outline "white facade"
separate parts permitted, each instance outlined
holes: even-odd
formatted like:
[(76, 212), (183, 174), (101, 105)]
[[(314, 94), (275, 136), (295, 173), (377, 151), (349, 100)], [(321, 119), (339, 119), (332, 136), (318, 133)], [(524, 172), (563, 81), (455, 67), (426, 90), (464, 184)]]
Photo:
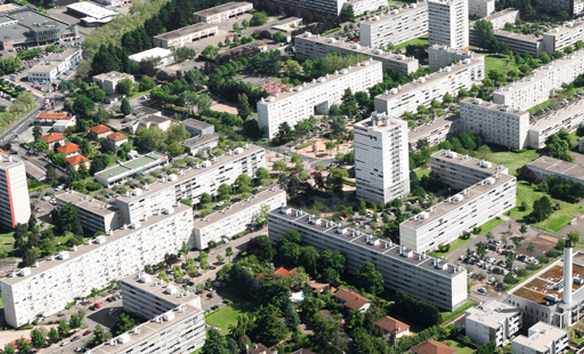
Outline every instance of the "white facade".
[(493, 25), (493, 31), (503, 30), (506, 23), (510, 23), (515, 26), (515, 21), (520, 18), (519, 14), (519, 10), (511, 8), (506, 9), (493, 13), (486, 17), (482, 19), (489, 22)]
[(198, 23), (158, 35), (153, 38), (153, 45), (161, 48), (182, 47), (197, 40), (208, 37), (218, 35), (218, 26), (214, 24), (201, 23)]
[(390, 44), (397, 45), (428, 34), (428, 3), (424, 1), (410, 4), (403, 8), (391, 10), (388, 14), (376, 14), (371, 16), (367, 20), (360, 23), (360, 43), (364, 46), (372, 48), (379, 48)]
[(275, 2), (284, 3), (282, 4), (298, 7), (304, 9), (311, 10), (322, 13), (329, 14), (336, 16), (340, 15), (345, 0), (290, 0), (275, 0)]
[(391, 289), (400, 290), (409, 295), (447, 310), (451, 311), (465, 304), (467, 300), (467, 273), (465, 269), (419, 253), (404, 248), (389, 241), (378, 239), (372, 236), (311, 215), (300, 210), (284, 207), (268, 212), (268, 221), (269, 237), (272, 242), (277, 242), (291, 229), (297, 230), (301, 234), (303, 243), (315, 247), (318, 251), (329, 250), (338, 250), (344, 253), (347, 258), (346, 270), (351, 274), (356, 274), (366, 261), (374, 263), (376, 270), (382, 274), (385, 282), (385, 286)]
[(193, 16), (194, 23), (206, 23), (213, 24), (222, 22), (227, 20), (232, 17), (243, 14), (247, 12), (251, 12), (253, 9), (253, 4), (249, 2), (230, 2), (221, 5), (210, 8), (200, 11), (194, 13)]
[(584, 21), (576, 20), (577, 21), (567, 22), (561, 27), (553, 28), (548, 32), (543, 32), (542, 46), (543, 50), (549, 55), (552, 56), (554, 51), (563, 51), (563, 49), (569, 46), (575, 49), (575, 43), (578, 41), (584, 41)]
[(202, 164), (196, 164), (194, 168), (187, 169), (176, 174), (161, 178), (155, 183), (148, 186), (144, 189), (134, 189), (131, 194), (129, 193), (116, 199), (116, 206), (121, 210), (124, 223), (131, 223), (158, 214), (162, 209), (171, 207), (183, 199), (188, 199), (197, 204), (200, 196), (204, 193), (216, 195), (218, 187), (222, 184), (232, 185), (240, 174), (245, 174), (253, 178), (258, 168), (265, 167), (265, 150), (252, 144), (246, 148), (237, 148), (232, 152), (214, 159), (214, 161), (206, 161)]
[(116, 88), (118, 83), (124, 79), (129, 78), (133, 82), (135, 82), (133, 75), (125, 73), (113, 72), (108, 72), (110, 73), (105, 73), (97, 75), (93, 77), (93, 82), (97, 84), (105, 93), (109, 95), (117, 93)]
[(464, 88), (469, 91), (473, 84), (479, 84), (485, 77), (484, 56), (478, 55), (471, 59), (468, 58), (457, 64), (453, 64), (427, 76), (418, 79), (401, 87), (392, 89), (383, 94), (376, 96), (374, 102), (376, 112), (383, 112), (392, 117), (399, 117), (406, 112), (416, 112), (418, 105), (424, 105), (428, 108), (434, 98), (441, 102), (443, 96), (448, 93), (453, 97), (457, 96), (460, 89)]
[(401, 199), (407, 197), (410, 193), (408, 142), (408, 126), (406, 121), (388, 117), (384, 114), (373, 112), (372, 117), (357, 123), (354, 126), (355, 166), (356, 186), (357, 197), (378, 205), (386, 203), (396, 198)]
[(0, 223), (9, 228), (14, 228), (19, 224), (27, 224), (31, 214), (25, 166), (21, 160), (5, 153), (0, 153)]
[(261, 192), (222, 211), (217, 212), (199, 220), (195, 220), (194, 229), (195, 247), (200, 250), (207, 248), (210, 241), (218, 242), (226, 239), (228, 240), (233, 236), (246, 230), (250, 224), (254, 224), (257, 218), (261, 215), (262, 207), (267, 206), (268, 211), (286, 205), (286, 194), (284, 190), (275, 189)]
[(554, 111), (548, 115), (543, 115), (539, 116), (537, 121), (531, 124), (529, 128), (529, 144), (531, 148), (538, 149), (544, 148), (546, 140), (552, 135), (559, 133), (561, 129), (564, 129), (571, 133), (584, 125), (584, 100), (581, 99), (577, 102), (558, 111)]
[(484, 18), (494, 13), (495, 11), (495, 0), (469, 0), (468, 5), (469, 6), (468, 10), (470, 18)]
[(342, 11), (350, 7), (353, 12), (353, 16), (359, 16), (369, 11), (376, 11), (382, 8), (387, 8), (388, 4), (387, 0), (347, 0), (342, 7)]
[(336, 52), (346, 55), (353, 55), (360, 54), (368, 56), (374, 60), (382, 63), (384, 72), (391, 68), (405, 75), (411, 74), (415, 72), (419, 69), (419, 63), (417, 59), (400, 54), (396, 54), (379, 49), (371, 49), (354, 42), (348, 41), (340, 41), (333, 38), (320, 36), (306, 32), (301, 35), (295, 37), (294, 43), (295, 47), (296, 58), (302, 60), (310, 59), (312, 60), (319, 59), (331, 53)]
[(137, 53), (129, 56), (128, 59), (139, 63), (144, 60), (159, 60), (159, 61), (155, 68), (161, 68), (170, 65), (174, 64), (175, 61), (174, 56), (172, 51), (164, 48), (155, 47), (148, 50)]
[(567, 348), (568, 350), (569, 335), (568, 331), (553, 326), (543, 322), (538, 322), (529, 329), (528, 336), (519, 335), (512, 342), (511, 351), (515, 354), (539, 354), (543, 353), (550, 354), (563, 354)]
[(453, 63), (455, 60), (457, 63), (462, 62), (466, 59), (472, 59), (475, 57), (475, 53), (467, 50), (450, 48), (444, 45), (438, 45), (436, 44), (429, 47), (429, 65), (432, 70), (438, 71), (442, 68), (446, 67)]
[(570, 16), (578, 17), (577, 16), (581, 15), (584, 10), (584, 5), (582, 0), (537, 0), (533, 3), (537, 8), (546, 11), (546, 12), (551, 11), (555, 12), (558, 14), (563, 11), (567, 11)]
[(556, 60), (533, 71), (532, 75), (517, 82), (511, 83), (493, 93), (493, 102), (522, 110), (526, 110), (547, 100), (553, 91), (561, 89), (563, 84), (573, 82), (579, 74), (584, 73), (584, 50), (580, 50)]
[(27, 74), (28, 81), (34, 82), (37, 81), (51, 81), (57, 78), (59, 74), (75, 67), (82, 58), (82, 51), (78, 48), (72, 48), (60, 53), (54, 53), (44, 58), (36, 65), (29, 70)]
[(460, 118), (464, 132), (473, 132), (482, 136), (488, 142), (516, 149), (522, 149), (528, 147), (529, 143), (529, 128), (530, 116), (528, 112), (522, 111), (490, 102), (485, 102), (478, 98), (468, 98), (460, 103)]
[(77, 209), (77, 215), (83, 228), (95, 232), (101, 231), (106, 232), (118, 229), (123, 226), (123, 222), (120, 211), (113, 205), (96, 200), (89, 196), (80, 193), (73, 190), (69, 190), (58, 195), (56, 195), (57, 205), (60, 209), (68, 203), (72, 203)]
[(109, 285), (111, 281), (119, 280), (147, 265), (162, 261), (166, 253), (176, 253), (181, 247), (183, 242), (188, 242), (192, 236), (192, 212), (189, 207), (181, 205), (141, 222), (134, 222), (130, 228), (110, 232), (108, 236), (99, 236), (85, 245), (61, 252), (56, 259), (42, 262), (34, 267), (21, 269), (18, 274), (0, 280), (6, 320), (10, 326), (19, 327), (31, 322), (39, 316), (49, 316), (65, 309), (66, 305), (75, 299), (89, 295), (92, 288), (101, 289)]
[(468, 0), (429, 0), (428, 7), (429, 41), (429, 45), (446, 45), (452, 48), (468, 50), (469, 46), (469, 32), (468, 9)]
[(341, 99), (346, 89), (350, 88), (352, 92), (365, 91), (383, 80), (382, 62), (369, 60), (352, 67), (343, 69), (337, 73), (334, 73), (294, 88), (287, 92), (263, 99), (257, 103), (258, 123), (260, 128), (265, 127), (268, 131), (268, 136), (271, 140), (277, 133), (281, 123), (286, 122), (292, 128), (300, 121), (316, 114), (327, 114), (332, 106), (342, 103)]
[(493, 342), (499, 347), (507, 344), (508, 340), (520, 330), (522, 325), (522, 318), (521, 309), (495, 300), (491, 300), (479, 306), (469, 308), (465, 313), (465, 333), (473, 342), (479, 345), (483, 345), (489, 342)]
[(462, 131), (459, 117), (453, 114), (445, 116), (438, 117), (429, 122), (415, 128), (410, 129), (408, 133), (409, 140), (409, 144), (412, 149), (417, 149), (418, 142), (424, 140), (428, 143), (428, 147), (432, 147), (437, 145), (449, 138), (459, 135)]

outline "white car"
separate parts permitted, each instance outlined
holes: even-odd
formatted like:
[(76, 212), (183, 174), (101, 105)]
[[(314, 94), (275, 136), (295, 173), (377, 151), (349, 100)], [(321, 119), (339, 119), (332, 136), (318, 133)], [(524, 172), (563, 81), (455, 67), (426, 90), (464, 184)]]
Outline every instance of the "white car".
[(481, 293), (485, 293), (487, 292), (486, 288), (482, 287), (480, 288), (478, 288), (477, 291)]
[(67, 341), (62, 342), (60, 346), (63, 347), (70, 344), (71, 343), (68, 339)]

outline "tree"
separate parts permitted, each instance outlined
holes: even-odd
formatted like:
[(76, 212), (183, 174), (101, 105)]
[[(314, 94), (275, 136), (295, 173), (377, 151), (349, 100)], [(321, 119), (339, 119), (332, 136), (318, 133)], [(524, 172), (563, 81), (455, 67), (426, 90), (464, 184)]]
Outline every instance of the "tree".
[(211, 45), (209, 45), (200, 53), (204, 56), (212, 58), (217, 56), (219, 49)]
[(58, 332), (56, 328), (54, 327), (50, 329), (49, 334), (49, 339), (53, 342), (54, 342), (58, 341), (60, 337)]
[(312, 337), (313, 347), (317, 348), (317, 353), (328, 354), (341, 354), (347, 351), (348, 347), (348, 341), (349, 339), (341, 327), (341, 322), (338, 318), (326, 319), (319, 316), (313, 316), (313, 323), (314, 333)]
[(286, 326), (287, 326), (289, 330), (293, 331), (297, 328), (300, 323), (300, 319), (292, 302), (288, 298), (285, 305), (284, 317), (285, 315)]
[(218, 254), (216, 258), (216, 261), (221, 264), (224, 262), (224, 257), (222, 255)]
[(237, 344), (234, 340), (230, 338), (228, 339), (222, 336), (216, 329), (212, 328), (207, 331), (207, 338), (204, 345), (201, 349), (201, 354), (237, 354)]
[(33, 136), (35, 140), (38, 140), (42, 134), (42, 130), (41, 126), (37, 123), (35, 123), (33, 129)]
[(122, 99), (121, 108), (121, 113), (125, 116), (126, 116), (132, 113), (132, 109), (130, 104), (128, 100), (125, 98)]
[(212, 196), (209, 194), (205, 192), (200, 197), (200, 203), (205, 204), (210, 203), (212, 200)]
[(135, 320), (128, 315), (127, 313), (123, 312), (119, 314), (118, 320), (114, 326), (111, 330), (111, 332), (113, 336), (117, 336), (129, 331), (130, 330), (136, 325)]
[(256, 319), (255, 323), (256, 327), (257, 335), (263, 343), (269, 345), (277, 343), (286, 338), (288, 334), (288, 329), (284, 323), (279, 318), (279, 310), (273, 305), (269, 304), (269, 305), (260, 307), (255, 313)]
[(131, 95), (134, 83), (133, 82), (130, 78), (126, 78), (117, 83), (116, 92), (122, 94), (129, 96)]
[(220, 198), (221, 199), (225, 199), (229, 197), (232, 192), (232, 187), (226, 184), (222, 184), (218, 187), (217, 192), (217, 193)]
[(272, 167), (273, 170), (278, 171), (282, 171), (286, 170), (287, 166), (285, 162), (281, 161), (274, 161)]
[(184, 272), (183, 274), (182, 269), (179, 265), (175, 265), (173, 268), (174, 275), (173, 276), (176, 282), (181, 282), (184, 278)]
[(567, 233), (567, 237), (571, 240), (573, 244), (579, 243), (581, 239), (580, 236), (581, 236), (579, 231), (574, 230)]
[(58, 328), (59, 335), (61, 338), (65, 337), (69, 334), (70, 328), (70, 327), (65, 320), (61, 320), (57, 322), (59, 323)]
[(384, 287), (383, 286), (384, 282), (383, 277), (380, 272), (376, 271), (374, 264), (370, 262), (366, 262), (361, 268), (357, 274), (357, 278), (360, 285), (366, 291), (374, 295), (377, 295), (383, 292)]
[(18, 349), (20, 353), (26, 354), (30, 352), (31, 348), (31, 344), (24, 339), (24, 337), (20, 337), (22, 338), (18, 341)]
[(454, 98), (447, 92), (448, 93), (444, 94), (443, 99), (443, 103), (445, 104), (449, 104), (453, 102), (454, 102)]
[(69, 326), (74, 329), (77, 328), (81, 327), (81, 320), (77, 314), (72, 314), (70, 317)]
[(88, 340), (87, 347), (89, 348), (93, 348), (103, 343), (109, 339), (109, 333), (106, 333), (102, 327), (98, 324), (97, 324), (93, 332), (93, 334), (89, 341)]
[(231, 262), (231, 258), (233, 254), (233, 251), (231, 247), (228, 247), (226, 250), (226, 256), (229, 257), (229, 262)]
[(521, 233), (524, 234), (527, 232), (527, 228), (526, 225), (521, 225), (520, 230)]
[(545, 195), (538, 200), (535, 200), (533, 204), (533, 209), (531, 213), (524, 218), (530, 223), (534, 223), (542, 221), (546, 219), (550, 216), (553, 211), (550, 199)]
[(264, 24), (267, 23), (268, 17), (267, 13), (263, 11), (259, 11), (254, 13), (252, 18), (250, 22), (251, 26), (259, 26)]
[(486, 254), (486, 249), (483, 243), (479, 242), (477, 245), (477, 249), (476, 251), (478, 255), (482, 256)]
[(530, 242), (527, 247), (527, 250), (532, 256), (535, 251), (535, 244), (532, 242)]
[(241, 33), (242, 30), (237, 23), (234, 23), (233, 26), (233, 30), (238, 33)]
[(276, 43), (286, 42), (284, 37), (280, 31), (278, 31), (274, 34), (273, 38)]
[(31, 339), (32, 345), (36, 348), (40, 348), (44, 347), (46, 340), (47, 335), (48, 333), (46, 329), (42, 327), (34, 329), (33, 329), (30, 334), (31, 334)]
[(150, 90), (155, 87), (156, 87), (156, 82), (151, 78), (147, 76), (143, 76), (140, 82), (139, 87), (139, 91), (142, 92)]
[(486, 235), (487, 239), (490, 240), (494, 239), (495, 238), (494, 234), (490, 231), (488, 231)]

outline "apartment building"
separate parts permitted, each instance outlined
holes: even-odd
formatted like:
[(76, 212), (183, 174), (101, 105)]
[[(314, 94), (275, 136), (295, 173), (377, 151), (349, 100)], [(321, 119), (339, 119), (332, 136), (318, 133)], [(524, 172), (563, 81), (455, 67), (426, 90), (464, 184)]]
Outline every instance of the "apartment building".
[(162, 261), (166, 253), (176, 253), (181, 247), (183, 242), (189, 242), (192, 236), (192, 209), (184, 205), (179, 205), (175, 208), (167, 208), (160, 214), (115, 231), (111, 231), (69, 251), (63, 251), (48, 261), (40, 262), (31, 267), (23, 268), (9, 276), (0, 280), (0, 285), (4, 302), (4, 311), (7, 323), (16, 328), (31, 322), (39, 316), (46, 317), (61, 311), (73, 300), (89, 295), (92, 289), (102, 289), (114, 281), (122, 279), (147, 265)]
[(215, 132), (215, 126), (207, 122), (195, 119), (190, 118), (180, 122), (185, 126), (186, 130), (190, 132), (193, 136), (200, 135), (213, 135)]
[(522, 149), (528, 147), (529, 143), (529, 128), (530, 116), (528, 112), (523, 111), (506, 106), (496, 104), (484, 101), (478, 98), (468, 98), (460, 103), (460, 119), (464, 132), (473, 132), (482, 136), (488, 142), (515, 149)]
[(547, 156), (542, 156), (537, 159), (527, 164), (527, 168), (538, 176), (542, 180), (548, 180), (550, 176), (556, 176), (561, 178), (566, 181), (574, 184), (577, 183), (584, 185), (584, 166), (576, 163), (573, 163), (557, 159)]
[(188, 139), (180, 143), (185, 148), (185, 152), (189, 153), (191, 155), (195, 155), (200, 152), (203, 153), (210, 151), (214, 147), (218, 145), (219, 141), (219, 135), (213, 135), (205, 134), (203, 135), (198, 135)]
[(360, 16), (364, 14), (369, 11), (376, 11), (380, 9), (388, 7), (388, 2), (385, 0), (349, 0), (344, 2), (342, 6), (342, 11), (350, 9), (352, 10), (353, 16)]
[(95, 233), (100, 231), (107, 232), (118, 229), (123, 226), (123, 222), (121, 212), (114, 205), (97, 200), (91, 197), (72, 190), (68, 190), (60, 194), (56, 195), (57, 207), (62, 208), (68, 203), (72, 203), (77, 208), (77, 215), (83, 228)]
[(478, 306), (469, 308), (465, 313), (465, 327), (466, 335), (475, 343), (479, 345), (485, 344), (489, 342), (493, 342), (499, 347), (507, 344), (511, 337), (515, 335), (522, 327), (522, 316), (521, 309), (495, 300), (491, 300)]
[(286, 192), (277, 188), (271, 188), (271, 189), (258, 193), (227, 208), (203, 218), (194, 221), (194, 235), (195, 247), (200, 250), (207, 248), (210, 241), (218, 242), (230, 240), (232, 236), (236, 235), (244, 231), (251, 225), (255, 225), (256, 221), (262, 214), (262, 208), (266, 208), (268, 211), (286, 205)]
[(123, 80), (127, 78), (134, 82), (135, 82), (133, 75), (125, 73), (113, 72), (105, 73), (93, 76), (93, 82), (99, 86), (107, 95), (115, 94), (117, 92), (116, 89), (118, 83)]
[(531, 76), (521, 79), (520, 81), (511, 83), (504, 87), (497, 90), (493, 93), (493, 101), (498, 104), (501, 104), (523, 110), (526, 110), (549, 99), (550, 94), (556, 90), (560, 90), (563, 84), (572, 82), (576, 79), (578, 75), (584, 72), (584, 50), (580, 50), (556, 60), (533, 71)]
[(469, 91), (473, 84), (481, 82), (485, 77), (484, 57), (479, 55), (472, 58), (468, 58), (457, 64), (453, 64), (441, 69), (437, 72), (425, 76), (403, 86), (389, 90), (382, 94), (375, 97), (374, 102), (376, 112), (383, 112), (393, 117), (399, 117), (406, 112), (416, 112), (418, 105), (424, 105), (429, 107), (433, 99), (441, 101), (443, 96), (447, 93), (454, 97), (458, 96), (459, 89), (464, 88)]
[(302, 0), (294, 0), (290, 1), (286, 0), (275, 0), (275, 2), (281, 3), (292, 6), (321, 13), (339, 16), (345, 2), (345, 0), (318, 0), (314, 1)]
[[(532, 34), (526, 34), (511, 32), (503, 30), (497, 30), (493, 32), (495, 36), (499, 41), (508, 45), (509, 49), (515, 53), (529, 53), (533, 58), (538, 58), (543, 50), (542, 42), (540, 38)], [(476, 43), (473, 36), (471, 34), (471, 44), (476, 46)]]
[(410, 129), (408, 133), (409, 141), (409, 146), (413, 149), (417, 149), (420, 142), (423, 141), (427, 142), (429, 148), (437, 145), (449, 138), (459, 135), (462, 131), (459, 116), (453, 114), (436, 118), (415, 128)]
[(438, 71), (442, 68), (446, 67), (453, 63), (453, 61), (462, 62), (466, 59), (472, 59), (475, 57), (475, 53), (467, 50), (450, 48), (444, 45), (438, 45), (436, 44), (429, 47), (429, 65), (434, 71)]
[(382, 62), (369, 59), (354, 66), (343, 69), (338, 72), (316, 79), (309, 83), (305, 83), (286, 92), (263, 99), (257, 103), (258, 121), (259, 127), (268, 129), (268, 138), (272, 139), (277, 133), (281, 123), (286, 122), (292, 128), (300, 121), (308, 118), (312, 115), (327, 114), (332, 106), (340, 104), (343, 95), (346, 89), (350, 88), (352, 92), (365, 91), (383, 80)]
[(19, 224), (27, 224), (31, 214), (25, 166), (23, 161), (4, 152), (0, 152), (0, 223), (9, 228), (14, 228)]
[(458, 49), (468, 50), (469, 46), (469, 32), (468, 9), (468, 0), (429, 0), (428, 6), (429, 44), (446, 45), (453, 48)]
[(529, 128), (529, 145), (531, 148), (538, 149), (544, 148), (546, 140), (552, 135), (559, 133), (561, 129), (564, 129), (571, 133), (584, 125), (584, 100), (582, 99), (577, 102), (560, 110), (551, 112), (546, 115), (542, 115), (538, 117), (539, 119), (531, 124)]
[(378, 205), (386, 203), (396, 198), (400, 199), (404, 198), (410, 194), (409, 167), (408, 140), (408, 126), (406, 121), (389, 117), (385, 114), (373, 112), (371, 117), (354, 125), (355, 166), (356, 186), (357, 197)]
[(528, 336), (520, 335), (515, 338), (511, 343), (511, 352), (517, 354), (537, 354), (541, 353), (554, 354), (563, 354), (569, 347), (569, 331), (555, 327), (544, 322), (539, 322), (529, 328)]
[(484, 18), (494, 13), (495, 11), (495, 0), (468, 0), (468, 6), (469, 6), (468, 10), (470, 18)]
[(201, 22), (168, 32), (153, 37), (153, 46), (167, 49), (174, 47), (181, 47), (198, 40), (208, 37), (218, 35), (218, 28), (216, 24), (210, 24)]
[(177, 174), (161, 177), (153, 184), (145, 186), (144, 189), (138, 188), (116, 199), (116, 207), (121, 210), (124, 223), (132, 223), (159, 213), (165, 208), (170, 208), (181, 200), (186, 198), (194, 203), (198, 203), (199, 198), (204, 192), (214, 196), (221, 184), (232, 185), (240, 174), (245, 174), (251, 177), (255, 176), (257, 169), (265, 166), (265, 149), (254, 145), (246, 145), (246, 148), (237, 148), (220, 157), (215, 157), (202, 163), (197, 163), (191, 168), (181, 171)]
[(552, 56), (554, 51), (563, 51), (566, 47), (570, 46), (574, 49), (576, 41), (584, 41), (584, 21), (578, 20), (566, 23), (561, 27), (554, 28), (547, 32), (543, 32), (542, 46), (543, 50), (549, 55)]
[[(515, 24), (516, 20), (520, 18), (519, 14), (519, 10), (512, 8), (509, 8), (493, 13), (487, 16), (482, 19), (489, 22), (493, 24), (493, 31), (503, 30), (505, 28), (505, 24), (508, 23)], [(473, 26), (474, 22), (472, 22), (471, 27)], [(471, 30), (471, 37), (472, 35), (472, 28)], [(481, 0), (477, 0), (478, 3)]]
[(268, 213), (268, 219), (269, 237), (272, 242), (277, 242), (291, 229), (296, 230), (301, 234), (303, 243), (315, 247), (318, 251), (329, 250), (338, 250), (344, 253), (347, 258), (346, 270), (352, 274), (356, 274), (366, 261), (373, 262), (377, 271), (383, 275), (386, 287), (395, 290), (400, 290), (409, 295), (447, 310), (451, 311), (465, 304), (467, 300), (467, 272), (463, 267), (452, 265), (422, 253), (418, 253), (404, 247), (346, 227), (288, 207), (282, 207)]
[(224, 4), (203, 10), (194, 13), (193, 16), (194, 23), (201, 23), (214, 24), (222, 22), (228, 20), (228, 19), (248, 12), (252, 12), (253, 8), (253, 4), (249, 2), (230, 2)]
[(295, 37), (294, 43), (297, 58), (301, 60), (311, 59), (312, 60), (319, 59), (331, 53), (336, 52), (346, 55), (355, 55), (360, 54), (368, 56), (374, 60), (382, 63), (384, 72), (391, 68), (405, 75), (408, 75), (415, 72), (419, 69), (419, 63), (417, 59), (400, 54), (396, 54), (379, 49), (372, 49), (351, 41), (338, 40), (330, 37), (324, 37), (306, 32), (301, 35)]
[(536, 0), (534, 3), (537, 8), (546, 12), (552, 11), (558, 14), (563, 11), (566, 11), (570, 17), (576, 17), (581, 15), (584, 11), (584, 4), (582, 0)]
[(409, 4), (401, 8), (390, 10), (388, 14), (375, 14), (360, 23), (360, 43), (364, 46), (372, 48), (380, 48), (390, 44), (397, 45), (428, 34), (428, 4), (425, 0), (421, 2)]
[(125, 182), (129, 178), (136, 176), (138, 174), (143, 174), (160, 168), (168, 163), (168, 156), (162, 153), (156, 152), (151, 152), (146, 155), (135, 157), (131, 160), (118, 163), (95, 174), (94, 179), (105, 187), (108, 188), (116, 184)]

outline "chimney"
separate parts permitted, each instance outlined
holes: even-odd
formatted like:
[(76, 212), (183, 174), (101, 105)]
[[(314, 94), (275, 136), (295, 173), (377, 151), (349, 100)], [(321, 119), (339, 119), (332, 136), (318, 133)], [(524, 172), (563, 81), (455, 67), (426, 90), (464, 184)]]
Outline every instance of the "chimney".
[[(571, 243), (571, 240), (566, 240), (564, 252), (564, 292), (563, 301), (566, 305), (570, 305), (572, 302), (572, 275), (573, 251)], [(567, 326), (571, 326), (571, 320), (569, 317), (572, 311), (568, 311), (568, 321)]]

